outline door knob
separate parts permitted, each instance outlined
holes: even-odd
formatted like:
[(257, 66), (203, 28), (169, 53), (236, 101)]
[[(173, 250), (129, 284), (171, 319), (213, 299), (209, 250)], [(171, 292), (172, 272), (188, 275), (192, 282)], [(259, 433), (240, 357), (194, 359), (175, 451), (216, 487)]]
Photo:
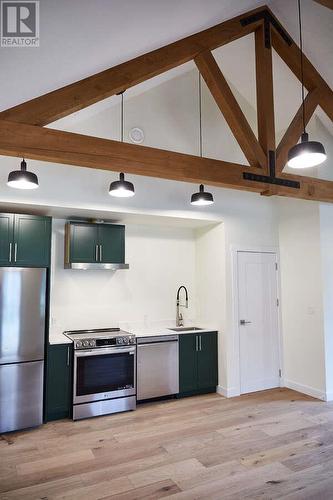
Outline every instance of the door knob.
[(251, 321), (247, 321), (243, 319), (240, 320), (240, 325), (243, 325), (251, 323)]

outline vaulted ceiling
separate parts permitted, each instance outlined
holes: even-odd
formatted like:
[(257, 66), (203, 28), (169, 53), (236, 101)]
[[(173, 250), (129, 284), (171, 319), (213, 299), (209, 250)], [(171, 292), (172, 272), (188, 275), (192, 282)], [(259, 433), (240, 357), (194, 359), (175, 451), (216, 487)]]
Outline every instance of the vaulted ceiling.
[[(18, 102), (18, 95), (22, 101), (58, 87), (157, 47), (230, 17), (262, 4), (262, 2), (248, 1), (218, 2), (214, 0), (204, 1), (183, 0), (174, 5), (172, 9), (165, 9), (165, 2), (141, 0), (137, 2), (117, 1), (108, 2), (101, 0), (94, 3), (95, 12), (91, 11), (91, 2), (81, 1), (80, 23), (70, 32), (79, 10), (71, 10), (74, 6), (68, 2), (61, 6), (62, 1), (56, 3), (57, 8), (52, 8), (50, 1), (46, 0), (44, 6), (44, 16), (47, 20), (48, 29), (44, 34), (43, 43), (43, 11), (41, 22), (41, 47), (30, 52), (17, 49), (9, 49), (1, 54), (9, 72), (1, 72), (8, 77), (13, 70), (9, 55), (15, 53), (15, 79), (5, 79), (4, 85), (11, 84), (7, 93), (2, 94), (7, 104), (0, 103), (2, 110)], [(332, 12), (310, 0), (303, 0), (304, 7), (303, 16), (305, 40), (311, 40), (311, 49), (305, 41), (305, 52), (332, 86), (332, 70), (321, 55), (329, 51), (332, 44), (331, 30)], [(253, 106), (254, 84), (248, 76), (253, 71), (251, 57), (253, 41), (253, 35), (251, 40), (232, 43), (241, 45), (241, 51), (249, 53), (249, 57), (243, 57), (243, 64), (236, 64), (232, 48), (227, 51), (227, 46), (216, 50), (214, 54), (222, 67), (229, 64), (231, 79), (238, 92)], [(297, 24), (296, 2), (276, 0), (268, 3), (274, 12), (281, 10), (280, 20), (285, 22), (285, 26), (297, 40)], [(295, 86), (295, 79), (289, 71), (288, 78), (282, 78), (285, 102), (285, 110), (295, 109), (295, 102), (298, 92)], [(139, 85), (141, 92), (154, 85), (159, 85), (163, 79), (174, 76), (162, 75)], [(29, 67), (23, 86), (20, 80), (20, 71)], [(188, 66), (178, 69), (179, 74), (192, 68), (189, 62)], [(318, 17), (322, 23), (321, 30), (316, 29)], [(58, 18), (61, 12), (66, 14), (62, 19)], [(73, 39), (73, 45), (68, 45), (68, 39)], [(50, 29), (50, 20), (54, 29)], [(284, 111), (278, 110), (284, 117)], [(90, 27), (91, 19), (95, 20)], [(331, 126), (329, 119), (326, 123)], [(83, 56), (85, 62), (80, 61)]]

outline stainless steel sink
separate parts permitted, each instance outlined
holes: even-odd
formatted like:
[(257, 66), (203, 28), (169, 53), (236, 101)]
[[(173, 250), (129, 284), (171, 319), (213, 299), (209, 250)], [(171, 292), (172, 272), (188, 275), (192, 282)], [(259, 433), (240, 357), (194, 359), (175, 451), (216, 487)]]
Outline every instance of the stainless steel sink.
[(203, 330), (203, 328), (195, 327), (177, 327), (175, 328), (167, 328), (170, 330), (177, 332), (183, 332), (198, 331)]

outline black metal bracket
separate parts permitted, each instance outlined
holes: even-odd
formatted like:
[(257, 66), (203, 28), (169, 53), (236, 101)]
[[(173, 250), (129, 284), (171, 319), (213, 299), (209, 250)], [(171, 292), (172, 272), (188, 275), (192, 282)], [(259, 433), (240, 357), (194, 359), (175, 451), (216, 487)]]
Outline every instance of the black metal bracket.
[(276, 185), (293, 188), (300, 189), (300, 182), (286, 179), (282, 178), (277, 178), (275, 174), (275, 152), (271, 150), (269, 152), (269, 170), (270, 174), (269, 176), (265, 175), (251, 173), (249, 172), (243, 172), (243, 179), (258, 182)]
[(253, 23), (263, 19), (264, 21), (264, 30), (265, 48), (271, 48), (271, 34), (270, 29), (272, 25), (288, 45), (291, 46), (293, 42), (292, 40), (282, 26), (272, 15), (270, 12), (265, 9), (250, 16), (244, 18), (240, 20), (241, 26), (246, 26)]

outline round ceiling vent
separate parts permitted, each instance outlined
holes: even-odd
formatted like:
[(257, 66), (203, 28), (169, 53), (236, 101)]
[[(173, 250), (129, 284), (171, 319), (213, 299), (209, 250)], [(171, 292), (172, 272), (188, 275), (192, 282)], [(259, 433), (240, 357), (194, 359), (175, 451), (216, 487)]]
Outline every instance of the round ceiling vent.
[(133, 143), (139, 144), (143, 142), (144, 140), (144, 134), (143, 130), (137, 127), (135, 127), (131, 129), (129, 133), (129, 137)]

